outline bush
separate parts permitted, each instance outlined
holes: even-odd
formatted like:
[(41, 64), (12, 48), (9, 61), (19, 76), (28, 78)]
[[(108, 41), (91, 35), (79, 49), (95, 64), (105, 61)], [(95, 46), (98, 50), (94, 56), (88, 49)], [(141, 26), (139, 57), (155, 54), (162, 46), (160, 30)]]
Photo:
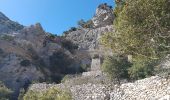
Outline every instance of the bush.
[(25, 93), (25, 89), (20, 89), (20, 94), (19, 92), (18, 100), (23, 100), (24, 95)]
[(61, 42), (62, 47), (66, 48), (68, 50), (72, 53), (73, 53), (75, 49), (78, 49), (78, 46), (71, 41), (69, 40), (63, 39)]
[(64, 74), (69, 73), (68, 66), (72, 63), (72, 59), (62, 51), (57, 51), (59, 52), (54, 52), (53, 55), (52, 54), (49, 58), (50, 64), (50, 70), (53, 72), (58, 73), (56, 72)]
[(31, 65), (31, 64), (30, 60), (22, 60), (20, 63), (20, 65), (26, 67)]
[(14, 39), (14, 37), (9, 35), (2, 35), (0, 38), (7, 41), (13, 41)]
[(5, 86), (1, 81), (0, 83), (0, 100), (7, 100), (11, 99), (11, 97), (12, 91)]
[(69, 32), (76, 31), (78, 29), (75, 27), (71, 27), (69, 31)]
[(128, 70), (128, 73), (131, 79), (136, 80), (145, 78), (149, 76), (153, 75), (154, 71), (154, 67), (155, 63), (152, 63), (155, 61), (149, 61), (148, 59), (142, 60), (144, 59), (137, 58), (137, 60), (136, 58), (134, 62), (133, 60), (133, 63), (132, 68), (131, 66)]
[(80, 67), (80, 72), (85, 72), (90, 71), (90, 66), (92, 65), (88, 64), (81, 64)]
[(124, 79), (123, 78), (127, 79), (128, 77), (128, 72), (127, 70), (131, 65), (126, 59), (122, 57), (111, 56), (107, 57), (104, 61), (103, 66), (102, 64), (102, 69), (108, 76), (111, 80), (115, 80), (119, 82), (120, 84), (120, 79)]
[(65, 90), (63, 90), (56, 88), (51, 88), (47, 90), (48, 91), (37, 92), (30, 90), (25, 94), (24, 99), (25, 100), (72, 100), (72, 98), (71, 93)]
[(92, 20), (89, 20), (85, 22), (82, 18), (79, 22), (78, 20), (78, 24), (80, 27), (87, 28), (93, 28), (94, 25)]
[(92, 57), (94, 59), (100, 58), (99, 54), (93, 54)]

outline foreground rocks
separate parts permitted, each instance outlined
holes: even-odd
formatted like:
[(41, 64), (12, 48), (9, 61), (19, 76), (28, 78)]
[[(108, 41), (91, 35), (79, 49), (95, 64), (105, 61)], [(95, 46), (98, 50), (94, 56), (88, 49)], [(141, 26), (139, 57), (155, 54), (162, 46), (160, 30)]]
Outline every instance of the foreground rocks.
[[(118, 88), (113, 91), (110, 95), (111, 95), (111, 100), (158, 100), (165, 96), (166, 96), (170, 95), (170, 79), (168, 79), (162, 78), (158, 76), (155, 76), (141, 80), (134, 82), (136, 83), (131, 83), (123, 84)], [(168, 100), (170, 99), (166, 99), (164, 100)]]
[[(72, 94), (73, 100), (162, 100), (162, 98), (168, 98), (170, 94), (170, 79), (168, 78), (163, 78), (159, 76), (152, 76), (152, 77), (137, 81), (133, 83), (126, 83), (119, 86), (118, 85), (104, 84), (99, 83), (94, 84), (90, 83), (78, 85), (69, 86), (68, 84), (50, 84), (42, 83), (38, 84), (34, 84), (28, 89), (35, 91), (43, 91), (53, 87), (63, 88), (62, 89), (66, 88), (70, 90)], [(164, 100), (168, 100), (170, 99), (166, 99)]]

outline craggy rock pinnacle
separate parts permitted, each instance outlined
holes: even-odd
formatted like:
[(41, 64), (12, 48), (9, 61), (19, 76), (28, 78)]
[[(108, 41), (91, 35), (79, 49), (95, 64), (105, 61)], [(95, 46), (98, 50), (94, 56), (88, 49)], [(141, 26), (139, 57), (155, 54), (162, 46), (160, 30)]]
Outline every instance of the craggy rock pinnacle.
[(95, 16), (92, 18), (93, 24), (94, 22), (94, 27), (103, 27), (108, 25), (112, 25), (113, 24), (114, 16), (112, 7), (108, 5), (105, 3), (98, 6), (100, 7), (97, 8)]

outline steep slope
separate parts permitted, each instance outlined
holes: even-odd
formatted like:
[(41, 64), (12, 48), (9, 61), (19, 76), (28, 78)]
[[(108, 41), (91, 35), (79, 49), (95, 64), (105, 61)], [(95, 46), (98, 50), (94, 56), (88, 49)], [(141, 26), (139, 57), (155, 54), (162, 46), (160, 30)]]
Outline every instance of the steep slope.
[(71, 31), (67, 34), (64, 35), (64, 37), (52, 35), (52, 34), (45, 32), (39, 23), (27, 27), (19, 24), (7, 18), (4, 14), (0, 13), (0, 81), (4, 82), (6, 85), (14, 91), (14, 100), (15, 100), (18, 95), (21, 88), (27, 88), (33, 81), (40, 82), (59, 82), (64, 75), (69, 74), (73, 74), (81, 72), (84, 69), (80, 68), (84, 65), (90, 66), (92, 59), (92, 53), (101, 48), (99, 44), (99, 40), (102, 34), (113, 31), (112, 21), (114, 20), (114, 16), (111, 7), (106, 4), (102, 4), (97, 8), (95, 16), (92, 18), (92, 22), (94, 23), (92, 28), (86, 28), (78, 27), (75, 31)]
[[(34, 81), (44, 82), (45, 81), (58, 82), (65, 74), (69, 73), (68, 70), (70, 70), (70, 73), (76, 73), (77, 70), (78, 72), (79, 66), (75, 64), (78, 63), (74, 58), (73, 54), (66, 48), (63, 46), (65, 39), (61, 37), (58, 37), (44, 31), (40, 24), (32, 25), (27, 27), (23, 27), (23, 26), (10, 20), (1, 13), (0, 18), (1, 23), (0, 24), (0, 81), (2, 81), (10, 88), (14, 91), (14, 97), (13, 99), (15, 100), (21, 88), (25, 88), (25, 89)], [(74, 49), (70, 48), (71, 49), (74, 51)], [(64, 67), (61, 65), (65, 65)]]
[(0, 11), (0, 34), (4, 33), (8, 33), (12, 31), (17, 31), (23, 29), (24, 26), (19, 24), (16, 22), (12, 21), (2, 13)]

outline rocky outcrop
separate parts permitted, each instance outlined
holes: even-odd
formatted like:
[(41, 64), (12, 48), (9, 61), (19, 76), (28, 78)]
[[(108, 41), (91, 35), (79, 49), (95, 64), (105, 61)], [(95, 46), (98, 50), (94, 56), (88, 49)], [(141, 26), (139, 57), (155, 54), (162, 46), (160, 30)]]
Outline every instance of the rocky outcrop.
[(66, 35), (66, 39), (71, 40), (73, 43), (78, 44), (79, 48), (79, 50), (91, 50), (98, 49), (99, 47), (99, 41), (100, 37), (105, 33), (114, 31), (113, 30), (113, 26), (111, 24), (110, 26), (100, 27), (101, 28), (92, 29), (78, 28), (77, 31), (73, 31)]
[(108, 25), (112, 25), (113, 24), (114, 16), (112, 7), (108, 5), (105, 3), (100, 5), (99, 5), (97, 9), (96, 8), (96, 13), (94, 17), (93, 16), (92, 20), (94, 24), (94, 26), (95, 28), (100, 27), (104, 27)]
[[(25, 57), (24, 59), (21, 55), (18, 55), (14, 53), (9, 53), (11, 54), (6, 54), (3, 59), (1, 57), (0, 68), (0, 81), (3, 81), (8, 87), (14, 91), (15, 91), (14, 95), (18, 95), (18, 91), (19, 91), (21, 87), (26, 89), (33, 80), (43, 80), (44, 78), (44, 74), (40, 71), (42, 70), (37, 69), (37, 67), (28, 60), (27, 61)], [(24, 63), (25, 61), (25, 65)]]
[[(141, 80), (134, 82), (136, 83), (131, 83), (123, 84), (118, 88), (114, 90), (111, 94), (111, 100), (158, 100), (164, 97), (165, 96), (170, 96), (170, 79), (168, 78), (166, 79), (158, 76), (155, 76)], [(165, 99), (165, 100), (169, 100), (170, 98), (169, 99)]]
[(113, 12), (112, 7), (107, 5), (108, 4), (101, 4), (97, 9), (95, 15), (92, 19), (92, 21), (94, 24), (93, 28), (77, 28), (76, 30), (72, 31), (71, 31), (67, 34), (65, 34), (66, 39), (68, 39), (72, 41), (74, 42), (72, 43), (78, 44), (80, 50), (92, 50), (101, 48), (99, 46), (99, 40), (102, 35), (108, 32), (112, 32), (113, 30), (113, 26), (112, 26), (114, 18), (114, 16)]
[(7, 33), (14, 31), (16, 31), (20, 30), (24, 28), (24, 26), (19, 24), (19, 23), (12, 21), (2, 13), (0, 11), (0, 34)]
[[(50, 79), (52, 75), (52, 71), (50, 70), (51, 64), (53, 59), (52, 58), (55, 53), (60, 52), (61, 55), (59, 57), (65, 59), (63, 58), (67, 58), (65, 62), (72, 62), (67, 65), (70, 69), (74, 69), (75, 65), (74, 57), (72, 53), (66, 48), (62, 45), (62, 41), (65, 40), (60, 37), (55, 36), (44, 31), (40, 24), (38, 22), (37, 24), (25, 27), (17, 23), (12, 21), (4, 15), (5, 14), (0, 13), (0, 81), (4, 82), (6, 86), (13, 90), (14, 92), (14, 100), (16, 99), (18, 95), (21, 88), (25, 88), (26, 89), (32, 82), (33, 81), (40, 81), (40, 82), (49, 80)], [(58, 72), (56, 72), (56, 74), (61, 74)], [(55, 57), (55, 59), (60, 59), (56, 57)]]

